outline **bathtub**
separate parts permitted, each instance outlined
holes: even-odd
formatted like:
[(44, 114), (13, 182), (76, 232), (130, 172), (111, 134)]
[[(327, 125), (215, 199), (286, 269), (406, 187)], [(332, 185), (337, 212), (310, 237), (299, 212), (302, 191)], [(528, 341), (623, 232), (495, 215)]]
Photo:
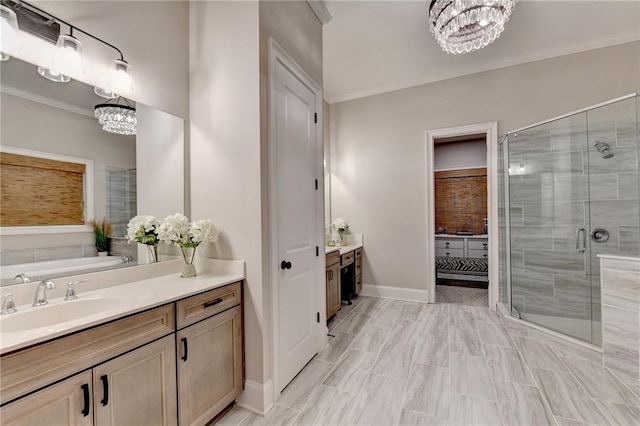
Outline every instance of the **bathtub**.
[(87, 257), (29, 263), (8, 265), (0, 267), (1, 271), (0, 278), (3, 282), (12, 281), (20, 274), (25, 274), (29, 279), (34, 280), (44, 277), (48, 278), (52, 276), (71, 275), (82, 272), (105, 268), (112, 268), (122, 265), (127, 262), (121, 256), (105, 256), (103, 257)]

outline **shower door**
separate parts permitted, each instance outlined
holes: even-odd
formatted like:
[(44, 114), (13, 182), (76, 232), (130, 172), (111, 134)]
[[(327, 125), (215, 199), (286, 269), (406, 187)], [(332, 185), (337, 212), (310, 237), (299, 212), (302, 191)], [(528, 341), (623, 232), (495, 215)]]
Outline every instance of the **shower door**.
[(544, 124), (509, 135), (508, 162), (510, 209), (510, 237), (511, 291), (512, 307), (523, 319), (583, 340), (592, 341), (592, 288), (590, 278), (590, 247), (588, 239), (589, 197), (588, 156), (584, 155), (588, 147), (586, 112)]
[(630, 98), (520, 131), (508, 135), (507, 147), (503, 147), (507, 166), (508, 209), (507, 220), (508, 231), (507, 253), (510, 257), (511, 307), (515, 314), (530, 322), (597, 345), (601, 345), (601, 296), (598, 253), (639, 255), (640, 251), (640, 203), (638, 193), (638, 139), (636, 98)]

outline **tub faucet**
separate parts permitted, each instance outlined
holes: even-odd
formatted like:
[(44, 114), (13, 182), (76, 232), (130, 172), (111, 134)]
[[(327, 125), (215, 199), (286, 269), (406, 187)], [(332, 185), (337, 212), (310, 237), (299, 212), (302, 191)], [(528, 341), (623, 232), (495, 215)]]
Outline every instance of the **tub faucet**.
[(48, 304), (46, 294), (46, 289), (55, 289), (55, 284), (49, 279), (43, 279), (38, 285), (34, 299), (34, 302), (32, 306), (36, 307), (37, 306), (42, 306)]
[(16, 275), (14, 279), (14, 282), (17, 283), (29, 283), (30, 281), (30, 280), (26, 273), (21, 273), (17, 275)]

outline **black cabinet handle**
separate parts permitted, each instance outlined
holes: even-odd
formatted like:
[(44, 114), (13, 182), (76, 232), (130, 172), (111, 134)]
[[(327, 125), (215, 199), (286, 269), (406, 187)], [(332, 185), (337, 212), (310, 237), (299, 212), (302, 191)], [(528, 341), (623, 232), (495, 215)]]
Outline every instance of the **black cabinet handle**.
[(103, 398), (101, 401), (102, 406), (106, 406), (108, 404), (109, 396), (109, 391), (108, 376), (106, 375), (102, 375), (100, 379), (101, 379), (103, 387)]
[(292, 265), (291, 262), (285, 261), (283, 260), (280, 265), (281, 269), (283, 270), (287, 269), (291, 269)]
[(206, 308), (217, 305), (223, 301), (223, 298), (217, 298), (217, 299), (204, 303), (204, 307)]
[(81, 412), (83, 416), (83, 417), (87, 417), (89, 414), (90, 406), (90, 402), (89, 385), (84, 383), (81, 387), (81, 388), (83, 392), (83, 402), (84, 400), (83, 408)]
[(182, 360), (186, 362), (188, 358), (188, 347), (187, 338), (185, 337), (184, 336), (181, 340), (181, 341), (183, 345), (183, 355), (181, 358)]
[(449, 256), (450, 254), (450, 252), (446, 252), (446, 255)]

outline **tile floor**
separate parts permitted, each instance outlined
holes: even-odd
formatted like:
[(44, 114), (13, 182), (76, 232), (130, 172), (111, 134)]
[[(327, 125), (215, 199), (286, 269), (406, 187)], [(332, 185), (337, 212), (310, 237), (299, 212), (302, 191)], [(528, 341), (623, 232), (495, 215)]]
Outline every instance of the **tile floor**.
[(639, 425), (640, 421), (640, 397), (637, 386), (624, 384), (607, 369), (593, 362), (568, 356), (539, 340), (522, 336), (516, 327), (506, 327), (497, 314), (484, 307), (449, 304), (429, 305), (385, 299), (358, 297), (352, 307), (344, 307), (330, 323), (330, 345), (313, 359), (283, 392), (281, 398), (264, 418), (235, 405), (217, 424), (223, 426), (253, 425), (422, 425)]

